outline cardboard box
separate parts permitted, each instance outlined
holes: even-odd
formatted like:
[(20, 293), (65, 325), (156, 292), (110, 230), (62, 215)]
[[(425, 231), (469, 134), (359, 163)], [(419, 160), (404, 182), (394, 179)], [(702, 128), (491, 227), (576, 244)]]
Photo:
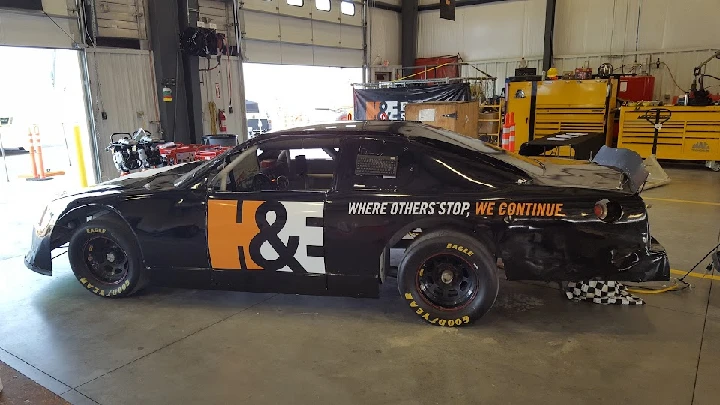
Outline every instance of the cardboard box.
[(479, 113), (478, 134), (492, 134), (497, 135), (499, 132), (499, 120), (497, 112), (491, 112), (487, 113)]
[(479, 105), (477, 101), (469, 102), (444, 102), (437, 102), (413, 103), (405, 105), (405, 120), (410, 121), (419, 121), (434, 126), (446, 129), (471, 138), (477, 138), (478, 130), (478, 123)]

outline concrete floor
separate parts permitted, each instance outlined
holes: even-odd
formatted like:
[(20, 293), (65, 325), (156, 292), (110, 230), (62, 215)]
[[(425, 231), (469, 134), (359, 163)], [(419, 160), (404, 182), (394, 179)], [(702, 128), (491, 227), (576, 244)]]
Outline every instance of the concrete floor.
[[(709, 279), (690, 278), (693, 289), (645, 297), (648, 305), (640, 307), (602, 306), (568, 301), (552, 286), (503, 281), (498, 300), (488, 315), (472, 327), (455, 330), (428, 326), (411, 313), (398, 295), (394, 280), (384, 286), (379, 300), (149, 288), (134, 298), (108, 301), (87, 293), (73, 276), (65, 255), (55, 260), (55, 275), (46, 278), (26, 270), (22, 263), (32, 223), (40, 213), (34, 198), (16, 199), (8, 192), (41, 195), (62, 186), (63, 179), (51, 184), (15, 183), (0, 189), (0, 221), (4, 229), (0, 251), (0, 359), (72, 403), (128, 404), (227, 403), (278, 404), (424, 404), (447, 403), (557, 404), (561, 403), (716, 404), (720, 395), (720, 285), (711, 290)], [(650, 211), (652, 233), (667, 247), (674, 269), (688, 269), (716, 243), (720, 222), (720, 173), (680, 166), (667, 169), (674, 183), (644, 193), (652, 207)], [(714, 204), (689, 203), (675, 200), (695, 200)]]

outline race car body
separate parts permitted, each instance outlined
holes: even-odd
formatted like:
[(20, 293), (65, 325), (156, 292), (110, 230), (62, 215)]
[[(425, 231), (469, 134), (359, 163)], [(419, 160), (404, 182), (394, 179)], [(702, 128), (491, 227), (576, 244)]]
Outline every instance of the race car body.
[(664, 249), (650, 236), (646, 206), (638, 194), (647, 176), (628, 150), (604, 150), (599, 161), (564, 166), (540, 163), (453, 133), (412, 122), (347, 122), (334, 125), (314, 126), (260, 135), (211, 160), (146, 171), (103, 183), (81, 193), (63, 196), (50, 203), (33, 233), (33, 244), (25, 260), (29, 269), (48, 275), (52, 273), (51, 250), (69, 242), (69, 260), (81, 284), (99, 296), (127, 296), (150, 281), (163, 285), (248, 291), (376, 297), (389, 269), (389, 250), (410, 233), (413, 237), (398, 270), (398, 286), (413, 310), (427, 321), (456, 327), (468, 323), (489, 309), (497, 293), (496, 261), (501, 258), (508, 280), (669, 280), (669, 265)]

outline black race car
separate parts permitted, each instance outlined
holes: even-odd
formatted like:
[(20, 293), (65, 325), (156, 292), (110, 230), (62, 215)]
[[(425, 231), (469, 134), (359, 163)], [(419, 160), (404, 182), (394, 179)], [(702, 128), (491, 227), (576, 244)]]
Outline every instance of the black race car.
[(149, 282), (180, 287), (363, 297), (376, 297), (390, 269), (390, 248), (409, 242), (397, 272), (400, 295), (414, 312), (429, 323), (446, 326), (463, 326), (482, 316), (492, 305), (498, 292), (498, 261), (502, 262), (508, 280), (669, 280), (669, 266), (665, 250), (650, 236), (646, 206), (638, 194), (647, 176), (637, 155), (628, 150), (603, 148), (593, 161), (562, 165), (538, 162), (447, 131), (412, 122), (350, 122), (332, 125), (311, 126), (261, 135), (230, 150), (211, 161), (190, 163), (132, 174), (71, 195), (60, 196), (48, 205), (33, 232), (32, 246), (24, 261), (29, 268), (44, 275), (52, 274), (51, 251), (67, 243), (70, 263), (79, 281), (93, 294), (113, 298), (131, 295)]

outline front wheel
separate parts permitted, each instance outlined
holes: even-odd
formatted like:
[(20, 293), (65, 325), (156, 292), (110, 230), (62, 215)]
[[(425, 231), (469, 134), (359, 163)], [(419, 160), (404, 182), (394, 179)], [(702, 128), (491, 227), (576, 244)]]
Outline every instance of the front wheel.
[(135, 237), (126, 224), (119, 219), (111, 217), (102, 217), (80, 225), (75, 232), (69, 243), (68, 250), (69, 260), (76, 277), (84, 287), (96, 295), (109, 298), (114, 298), (127, 296), (137, 291), (143, 287), (144, 281), (141, 256)]
[(452, 231), (438, 231), (421, 236), (408, 249), (399, 267), (398, 278), (398, 287), (402, 297), (415, 313), (430, 324), (451, 327), (465, 326), (484, 315), (494, 303), (499, 289), (495, 260), (484, 245), (468, 235)]

